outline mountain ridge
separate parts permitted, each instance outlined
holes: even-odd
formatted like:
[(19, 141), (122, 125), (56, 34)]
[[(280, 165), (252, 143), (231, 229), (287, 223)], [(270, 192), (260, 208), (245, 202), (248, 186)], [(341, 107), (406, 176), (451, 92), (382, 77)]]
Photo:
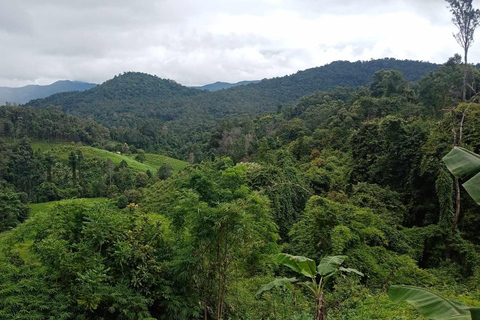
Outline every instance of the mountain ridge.
[(232, 88), (233, 87), (246, 85), (251, 84), (255, 84), (261, 81), (262, 80), (251, 80), (253, 81), (243, 80), (245, 81), (241, 81), (234, 83), (225, 82), (219, 81), (201, 86), (193, 86), (192, 88), (198, 89), (201, 90), (215, 91)]
[[(350, 87), (354, 88), (368, 84), (377, 70), (397, 70), (403, 73), (405, 80), (416, 81), (428, 73), (436, 70), (439, 65), (431, 63), (387, 58), (376, 60), (351, 62), (345, 61), (336, 61), (324, 66), (303, 70), (291, 75), (262, 80), (258, 83), (238, 86), (216, 91), (200, 90), (184, 86), (174, 81), (143, 73), (129, 72), (119, 75), (88, 91), (78, 92), (58, 93), (49, 97), (30, 101), (25, 106), (42, 109), (52, 106), (61, 106), (63, 111), (76, 116), (92, 118), (106, 126), (119, 128), (120, 140), (145, 148), (153, 143), (162, 145), (165, 151), (182, 149), (182, 153), (188, 154), (189, 145), (208, 139), (209, 131), (223, 118), (241, 116), (254, 116), (267, 112), (277, 111), (280, 106), (294, 103), (302, 97), (318, 91), (326, 91), (339, 87)], [(127, 132), (121, 128), (134, 129)]]
[(60, 80), (48, 85), (29, 85), (21, 87), (5, 87), (7, 86), (0, 87), (0, 103), (23, 104), (35, 99), (44, 98), (57, 93), (75, 91), (85, 91), (97, 86), (97, 84), (78, 81), (64, 80)]

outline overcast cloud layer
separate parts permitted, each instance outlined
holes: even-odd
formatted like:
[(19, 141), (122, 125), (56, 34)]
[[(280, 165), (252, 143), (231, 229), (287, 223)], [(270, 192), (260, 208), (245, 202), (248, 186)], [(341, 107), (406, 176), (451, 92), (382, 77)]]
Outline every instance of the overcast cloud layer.
[[(282, 76), (337, 60), (367, 60), (386, 57), (420, 60), (442, 63), (456, 52), (462, 52), (451, 34), (455, 31), (445, 1), (439, 0), (176, 0), (88, 0), (76, 1), (54, 0), (1, 0), (0, 8), (0, 86), (20, 86), (28, 84), (47, 84), (60, 79), (66, 79), (100, 83), (124, 71), (140, 71), (175, 80), (185, 85), (198, 85), (219, 81), (233, 82)], [(470, 62), (480, 62), (480, 29), (469, 57)]]

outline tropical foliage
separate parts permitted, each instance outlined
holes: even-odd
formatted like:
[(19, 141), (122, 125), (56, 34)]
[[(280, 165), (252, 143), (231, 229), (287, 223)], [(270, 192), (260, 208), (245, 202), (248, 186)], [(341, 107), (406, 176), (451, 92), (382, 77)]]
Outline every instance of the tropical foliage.
[[(467, 67), (472, 84), (466, 92), (467, 103), (463, 103), (463, 65), (457, 55), (441, 66), (392, 60), (351, 63), (342, 62), (284, 77), (215, 92), (205, 92), (141, 74), (123, 74), (88, 92), (62, 94), (31, 103), (37, 108), (0, 107), (0, 319), (310, 319), (321, 316), (329, 320), (426, 319), (415, 308), (389, 300), (388, 291), (395, 301), (412, 301), (423, 296), (420, 289), (411, 294), (406, 288), (429, 288), (427, 300), (438, 309), (451, 303), (462, 316), (480, 304), (479, 207), (475, 201), (480, 141), (480, 109), (475, 97), (480, 90), (480, 74), (471, 64)], [(60, 104), (63, 110), (83, 117), (77, 118), (47, 105)], [(461, 203), (460, 215), (456, 214), (457, 197)], [(333, 88), (337, 83), (352, 86)], [(188, 162), (167, 157), (176, 155)], [(461, 147), (451, 148), (461, 140)]]

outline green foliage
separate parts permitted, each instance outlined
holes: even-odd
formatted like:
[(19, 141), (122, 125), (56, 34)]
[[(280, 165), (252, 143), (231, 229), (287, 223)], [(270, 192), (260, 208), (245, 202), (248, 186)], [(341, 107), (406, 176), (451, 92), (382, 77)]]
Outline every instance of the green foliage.
[(156, 301), (166, 299), (169, 294), (164, 291), (163, 297), (157, 296), (154, 292), (162, 292), (168, 277), (164, 264), (169, 255), (170, 247), (163, 234), (168, 233), (168, 224), (158, 217), (138, 213), (134, 210), (130, 212), (120, 212), (107, 205), (97, 205), (91, 208), (71, 204), (54, 207), (50, 212), (38, 213), (29, 220), (26, 228), (33, 228), (35, 236), (32, 248), (49, 278), (61, 288), (73, 288), (66, 293), (72, 298), (66, 306), (77, 315), (83, 314), (87, 316), (92, 310), (97, 315), (113, 317), (122, 314), (129, 317), (134, 316), (146, 318), (150, 316), (149, 307)]
[(460, 303), (451, 301), (429, 290), (411, 286), (392, 286), (389, 291), (389, 297), (396, 303), (405, 301), (411, 304), (429, 319), (434, 319), (441, 320), (446, 319), (473, 320), (480, 319), (479, 308), (469, 308)]
[(146, 155), (144, 150), (141, 149), (137, 151), (137, 155), (135, 156), (135, 160), (142, 163), (146, 160)]
[(480, 205), (480, 156), (466, 149), (459, 147), (455, 147), (452, 151), (443, 158), (443, 161), (447, 167), (453, 174), (457, 178), (461, 178), (467, 180), (463, 185), (463, 186), (476, 202)]
[[(374, 73), (383, 69), (394, 69), (403, 73), (406, 79), (413, 81), (430, 72), (436, 70), (437, 66), (430, 63), (389, 59), (351, 62), (337, 61), (325, 66), (301, 71), (293, 75), (265, 80), (258, 83), (212, 92), (203, 91), (182, 86), (172, 81), (145, 74), (129, 72), (115, 77), (92, 89), (84, 92), (71, 92), (57, 94), (44, 99), (33, 100), (29, 103), (32, 107), (44, 109), (52, 105), (61, 106), (64, 112), (78, 116), (89, 116), (106, 126), (115, 127), (110, 129), (113, 140), (124, 142), (146, 150), (154, 148), (158, 148), (169, 155), (186, 158), (196, 148), (196, 144), (206, 143), (209, 137), (206, 133), (217, 124), (220, 119), (231, 116), (244, 115), (258, 115), (265, 112), (275, 111), (278, 105), (297, 101), (300, 98), (320, 90), (331, 90), (339, 86), (358, 87), (369, 83)], [(228, 145), (240, 145), (250, 140), (241, 138)], [(202, 152), (197, 152), (196, 158), (204, 157)], [(225, 135), (236, 136), (231, 132)]]
[(428, 273), (424, 272), (417, 267), (414, 260), (407, 255), (413, 255), (413, 249), (409, 244), (408, 238), (393, 225), (391, 221), (383, 218), (381, 214), (377, 215), (370, 208), (362, 208), (348, 204), (336, 203), (320, 197), (314, 196), (309, 201), (302, 219), (294, 225), (290, 234), (291, 241), (290, 250), (311, 256), (317, 259), (330, 252), (349, 256), (349, 264), (363, 272), (368, 276), (367, 283), (372, 286), (384, 286), (390, 281), (396, 282), (404, 279), (405, 274), (403, 269), (416, 274), (416, 278), (410, 279), (416, 283), (430, 283), (432, 280)]
[[(340, 266), (345, 260), (346, 256), (327, 256), (321, 259), (318, 268), (314, 260), (301, 256), (293, 256), (288, 254), (280, 253), (275, 256), (275, 261), (288, 267), (296, 272), (301, 274), (309, 279), (309, 282), (299, 282), (299, 285), (302, 285), (309, 289), (315, 298), (316, 308), (316, 315), (314, 319), (318, 319), (321, 320), (326, 319), (326, 309), (324, 305), (324, 289), (325, 285), (329, 279), (340, 272), (354, 273), (360, 276), (364, 275), (360, 272), (351, 268), (344, 268)], [(295, 278), (283, 278), (281, 279), (277, 279), (263, 286), (258, 290), (257, 295), (259, 295), (276, 287), (282, 287), (288, 284), (297, 283), (299, 280)]]
[[(9, 224), (0, 235), (0, 318), (151, 319), (305, 319), (324, 315), (317, 307), (329, 310), (328, 319), (423, 319), (415, 310), (391, 302), (385, 293), (392, 285), (438, 286), (446, 297), (458, 297), (466, 305), (478, 305), (478, 248), (480, 244), (478, 206), (465, 192), (461, 192), (462, 212), (457, 232), (451, 233), (453, 179), (440, 161), (451, 149), (454, 134), (463, 118), (462, 146), (471, 151), (480, 148), (478, 105), (461, 104), (446, 114), (442, 114), (461, 100), (462, 68), (456, 56), (417, 83), (407, 82), (437, 66), (392, 60), (350, 63), (342, 62), (280, 78), (214, 93), (198, 91), (147, 75), (130, 73), (116, 77), (89, 93), (68, 93), (33, 102), (41, 109), (0, 107), (0, 199), (3, 194)], [(86, 118), (76, 119), (46, 105), (47, 101), (63, 105), (66, 112), (94, 118), (109, 126), (108, 130)], [(275, 269), (273, 257), (279, 250), (313, 258), (278, 255), (295, 269)], [(475, 67), (466, 68), (474, 82), (466, 97), (479, 90), (480, 76)], [(292, 278), (296, 270), (312, 280), (308, 288)], [(28, 201), (43, 203), (31, 204), (31, 219), (19, 224), (26, 217), (22, 210)], [(325, 255), (335, 255), (333, 272), (327, 272)], [(355, 270), (365, 273), (365, 277), (332, 276)], [(188, 157), (189, 163), (149, 152)], [(259, 300), (254, 294), (264, 283), (270, 283)], [(311, 292), (322, 293), (322, 303), (311, 301)], [(339, 83), (352, 86), (323, 91)], [(107, 197), (111, 199), (74, 199), (87, 197)], [(401, 69), (406, 77), (388, 68)]]
[(453, 203), (454, 187), (453, 180), (448, 172), (445, 168), (441, 167), (439, 171), (435, 185), (440, 207), (439, 224), (443, 226), (446, 229), (450, 227), (454, 218), (454, 201)]
[(157, 172), (157, 176), (160, 180), (164, 180), (170, 178), (172, 175), (172, 166), (168, 164), (164, 164), (159, 168)]
[(287, 153), (280, 152), (276, 156), (276, 160), (273, 166), (266, 164), (260, 165), (252, 164), (248, 166), (247, 177), (252, 187), (260, 192), (264, 192), (271, 200), (274, 220), (279, 229), (279, 233), (282, 239), (287, 240), (289, 231), (293, 224), (298, 221), (307, 201), (310, 191), (304, 179), (299, 175), (299, 171), (293, 166), (291, 156)]
[(12, 189), (3, 187), (0, 184), (0, 232), (10, 229), (14, 227), (19, 223), (23, 222), (27, 217), (29, 213), (29, 209), (27, 205), (22, 202), (22, 195), (15, 192)]
[(125, 161), (132, 170), (146, 172), (147, 170), (156, 171), (163, 164), (170, 164), (174, 170), (179, 171), (187, 166), (186, 162), (164, 156), (152, 154), (145, 154), (144, 162), (139, 162), (129, 155), (124, 155), (100, 149), (87, 146), (83, 146), (77, 147), (67, 143), (62, 144), (54, 144), (52, 148), (48, 151), (51, 155), (56, 157), (61, 160), (66, 159), (65, 155), (74, 150), (81, 150), (86, 160), (93, 160), (98, 159), (105, 160), (110, 159), (115, 165)]

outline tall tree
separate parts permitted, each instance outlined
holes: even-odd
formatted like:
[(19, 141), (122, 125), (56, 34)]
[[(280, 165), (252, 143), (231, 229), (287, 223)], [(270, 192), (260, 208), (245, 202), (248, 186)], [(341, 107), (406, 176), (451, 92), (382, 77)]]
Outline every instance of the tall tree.
[(453, 34), (459, 45), (464, 49), (464, 63), (463, 86), (463, 101), (466, 101), (467, 73), (468, 51), (474, 40), (473, 38), (475, 30), (480, 22), (480, 10), (473, 8), (472, 4), (473, 0), (446, 0), (449, 5), (449, 8), (453, 16), (452, 21), (458, 29), (458, 32)]
[(76, 168), (78, 160), (78, 156), (72, 151), (69, 156), (69, 163), (72, 169), (73, 184), (75, 185), (76, 183)]

